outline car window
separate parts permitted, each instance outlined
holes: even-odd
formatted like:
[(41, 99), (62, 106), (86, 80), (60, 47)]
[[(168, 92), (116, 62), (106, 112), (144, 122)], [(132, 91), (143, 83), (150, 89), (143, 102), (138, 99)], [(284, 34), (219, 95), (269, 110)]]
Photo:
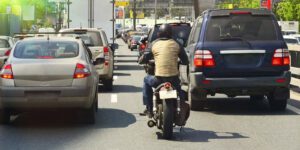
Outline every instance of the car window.
[(135, 41), (139, 41), (141, 38), (141, 36), (134, 36), (133, 38)]
[(79, 37), (87, 44), (90, 46), (103, 46), (103, 44), (100, 33), (96, 31), (88, 31), (84, 34), (62, 34), (62, 36), (67, 37), (75, 37), (73, 36)]
[(104, 38), (103, 41), (104, 39), (104, 44), (107, 45), (108, 44), (108, 40), (105, 32), (102, 32), (103, 38)]
[(27, 41), (26, 42), (22, 42), (17, 45), (14, 51), (14, 57), (18, 58), (27, 59), (51, 59), (68, 58), (77, 57), (79, 54), (79, 46), (77, 42), (63, 41), (41, 41), (37, 42)]
[(298, 44), (298, 43), (297, 39), (284, 39), (286, 43), (291, 44)]
[(216, 17), (211, 17), (209, 20), (206, 31), (206, 41), (220, 41), (224, 38), (231, 37), (237, 38), (241, 38), (244, 40), (253, 41), (260, 40), (258, 41), (276, 40), (278, 39), (277, 34), (273, 18), (270, 16), (264, 16), (244, 15), (232, 15), (228, 16)]
[(202, 24), (203, 19), (201, 16), (201, 19), (200, 17), (194, 25), (193, 30), (191, 33), (191, 35), (189, 39), (190, 39), (189, 44), (194, 44), (192, 43), (198, 42), (200, 35)]
[(10, 46), (7, 40), (3, 39), (0, 39), (0, 48), (9, 48)]
[[(173, 25), (172, 27), (173, 31), (173, 35), (172, 38), (177, 41), (179, 40), (183, 40), (183, 43), (186, 43), (188, 39), (191, 29), (191, 27), (187, 25)], [(160, 26), (155, 26), (151, 34), (151, 39), (150, 37), (149, 42), (152, 42), (158, 38), (157, 35), (159, 27)]]

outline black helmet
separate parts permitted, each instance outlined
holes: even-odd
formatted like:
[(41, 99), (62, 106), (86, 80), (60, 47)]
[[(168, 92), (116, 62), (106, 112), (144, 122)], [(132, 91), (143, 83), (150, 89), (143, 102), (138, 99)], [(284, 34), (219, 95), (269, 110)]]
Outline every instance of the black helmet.
[(171, 39), (172, 37), (172, 29), (171, 25), (167, 24), (163, 24), (159, 27), (158, 36), (160, 38), (166, 38)]

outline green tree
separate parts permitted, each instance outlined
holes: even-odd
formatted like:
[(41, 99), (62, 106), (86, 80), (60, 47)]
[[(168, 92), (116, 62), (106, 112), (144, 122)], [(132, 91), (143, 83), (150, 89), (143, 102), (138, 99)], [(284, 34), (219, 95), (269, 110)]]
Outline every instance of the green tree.
[(286, 21), (290, 21), (295, 20), (300, 21), (300, 0), (283, 0), (282, 2), (278, 3), (278, 4), (275, 9), (276, 9), (276, 13), (279, 18), (280, 19)]

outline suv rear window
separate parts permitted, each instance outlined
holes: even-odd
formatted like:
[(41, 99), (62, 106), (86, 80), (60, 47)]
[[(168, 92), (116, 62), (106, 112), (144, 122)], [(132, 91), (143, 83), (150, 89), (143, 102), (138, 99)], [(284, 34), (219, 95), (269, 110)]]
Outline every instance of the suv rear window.
[(84, 34), (62, 34), (62, 36), (69, 37), (75, 37), (73, 36), (79, 37), (85, 42), (83, 43), (88, 43), (89, 46), (103, 46), (103, 44), (100, 33), (95, 31), (88, 31)]
[(3, 39), (0, 39), (0, 48), (9, 48), (10, 46), (7, 40)]
[(230, 40), (230, 38), (235, 39), (239, 38), (243, 40), (252, 41), (257, 41), (257, 40), (261, 41), (276, 40), (278, 39), (277, 34), (277, 32), (275, 26), (275, 21), (271, 16), (265, 15), (267, 16), (252, 15), (248, 14), (250, 15), (237, 15), (223, 16), (211, 17), (211, 18), (208, 23), (206, 31), (206, 41), (215, 41)]
[(28, 41), (24, 42), (18, 43), (14, 51), (14, 57), (18, 58), (29, 59), (53, 59), (66, 58), (70, 58), (77, 57), (79, 53), (79, 46), (77, 42), (61, 41), (53, 41), (47, 42), (49, 41), (35, 42), (31, 42)]

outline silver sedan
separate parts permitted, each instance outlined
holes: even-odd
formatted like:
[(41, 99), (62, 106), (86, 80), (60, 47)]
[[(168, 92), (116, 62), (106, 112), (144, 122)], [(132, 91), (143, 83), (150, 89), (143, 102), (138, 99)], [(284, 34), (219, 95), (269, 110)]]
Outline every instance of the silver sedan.
[(98, 107), (98, 75), (93, 65), (92, 59), (87, 52), (88, 50), (80, 39), (70, 38), (49, 38), (34, 38), (26, 39), (17, 43), (15, 47), (12, 49), (11, 54), (2, 69), (0, 75), (0, 123), (9, 123), (10, 119), (10, 115), (14, 112), (13, 110), (23, 111), (39, 109), (76, 108), (86, 122), (91, 123), (95, 123), (95, 113)]

